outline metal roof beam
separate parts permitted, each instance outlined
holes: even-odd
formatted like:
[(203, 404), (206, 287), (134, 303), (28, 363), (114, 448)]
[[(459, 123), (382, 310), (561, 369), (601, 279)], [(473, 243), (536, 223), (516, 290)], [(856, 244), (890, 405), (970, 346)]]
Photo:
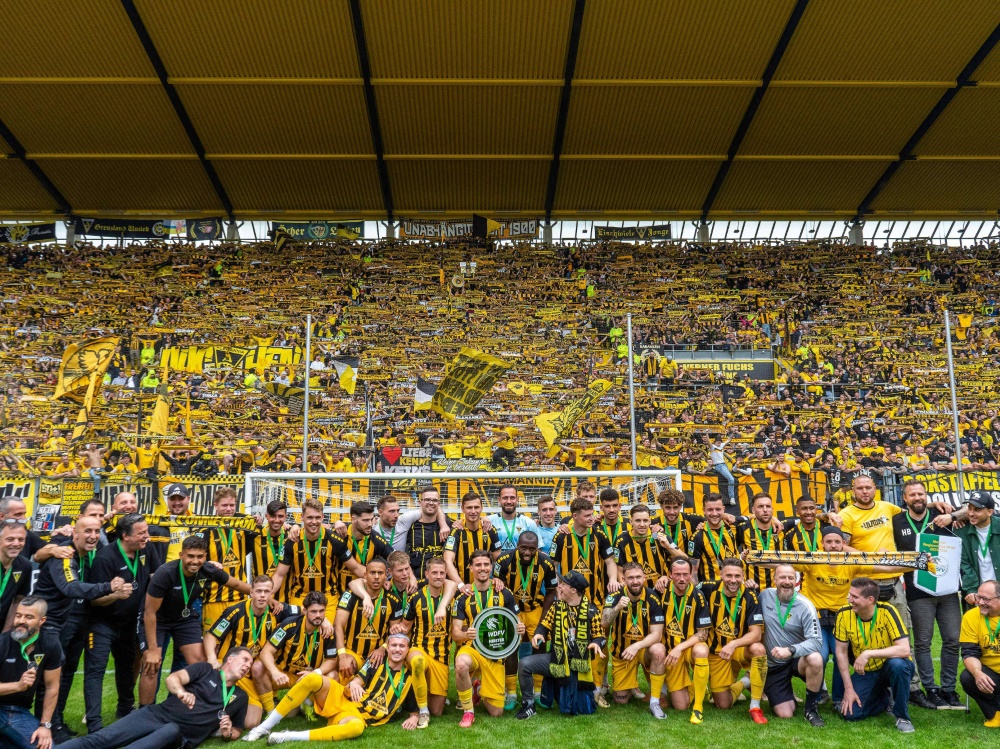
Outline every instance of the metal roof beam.
[(209, 180), (218, 199), (231, 222), (235, 220), (232, 203), (213, 165), (206, 156), (203, 145), (185, 108), (176, 90), (170, 81), (164, 64), (152, 40), (137, 8), (132, 0), (120, 0), (123, 7), (139, 39), (167, 97), (171, 104)]
[(7, 142), (12, 152), (7, 158), (13, 158), (21, 161), (28, 170), (52, 199), (56, 205), (59, 212), (68, 216), (72, 214), (72, 208), (61, 192), (32, 158), (28, 157), (23, 146), (13, 133), (1, 119), (0, 121), (0, 138)]
[(384, 142), (382, 136), (379, 117), (372, 79), (371, 65), (360, 4), (360, 0), (348, 0), (353, 24), (359, 66), (362, 74), (364, 93), (372, 141), (375, 154), (377, 171), (384, 205), (388, 221), (392, 222), (394, 218), (394, 207), (388, 171), (384, 156)]
[(958, 76), (955, 84), (944, 93), (901, 150), (896, 160), (889, 164), (879, 179), (862, 201), (857, 210), (854, 221), (862, 221), (867, 214), (871, 213), (871, 206), (883, 191), (904, 162), (916, 159), (915, 150), (920, 141), (939, 118), (961, 89), (977, 85), (972, 79), (973, 74), (1000, 41), (1000, 25), (998, 25), (984, 42)]
[(545, 219), (548, 224), (551, 219), (558, 182), (559, 169), (567, 121), (576, 62), (578, 53), (585, 7), (585, 0), (575, 0), (565, 64), (563, 85), (557, 114), (552, 153), (545, 200)]
[(763, 74), (760, 85), (756, 89), (733, 138), (727, 153), (727, 158), (720, 166), (702, 207), (701, 221), (706, 222), (709, 214), (720, 192), (728, 173), (767, 91), (800, 20), (810, 0), (797, 0)]

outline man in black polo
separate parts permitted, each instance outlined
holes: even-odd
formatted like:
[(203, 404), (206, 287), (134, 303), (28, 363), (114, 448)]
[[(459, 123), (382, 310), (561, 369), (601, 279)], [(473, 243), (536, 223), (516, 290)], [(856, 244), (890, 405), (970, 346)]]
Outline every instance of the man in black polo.
[(201, 624), (203, 602), (202, 598), (206, 582), (211, 581), (249, 595), (251, 588), (245, 581), (234, 578), (218, 566), (206, 565), (208, 542), (200, 536), (188, 536), (181, 544), (180, 559), (162, 565), (152, 576), (149, 582), (139, 630), (140, 646), (143, 653), (139, 692), (141, 705), (152, 705), (158, 688), (160, 672), (166, 640), (171, 637), (175, 648), (181, 651), (186, 663), (193, 664), (205, 660)]
[(140, 610), (150, 578), (149, 566), (145, 550), (149, 537), (148, 526), (143, 515), (133, 513), (122, 516), (117, 523), (117, 539), (97, 552), (91, 570), (91, 582), (109, 582), (117, 577), (122, 579), (133, 591), (126, 599), (105, 598), (91, 603), (89, 610), (89, 636), (85, 652), (84, 695), (88, 733), (94, 733), (102, 728), (101, 710), (104, 678), (110, 655), (115, 657), (115, 679), (118, 697), (116, 719), (122, 718), (134, 710), (135, 663), (138, 652), (137, 624)]
[[(63, 723), (63, 712), (77, 667), (87, 640), (87, 625), (84, 601), (93, 601), (105, 598), (115, 600), (127, 598), (134, 591), (118, 576), (106, 582), (92, 582), (92, 567), (101, 533), (101, 519), (93, 515), (79, 517), (75, 524), (72, 537), (67, 545), (72, 549), (71, 555), (64, 559), (53, 557), (42, 565), (34, 590), (35, 595), (44, 599), (48, 605), (48, 613), (43, 628), (57, 637), (63, 650), (65, 660), (60, 683), (59, 696), (54, 717), (54, 738), (58, 744), (74, 735)], [(45, 686), (39, 685), (39, 693), (45, 692)], [(36, 704), (36, 716), (41, 707)]]
[(119, 749), (126, 746), (138, 749), (172, 749), (179, 746), (185, 749), (194, 749), (214, 734), (229, 742), (238, 739), (244, 723), (248, 702), (247, 694), (236, 683), (249, 674), (253, 661), (250, 650), (244, 647), (235, 647), (228, 652), (219, 671), (205, 662), (191, 664), (167, 677), (166, 684), (169, 696), (161, 703), (142, 708), (98, 732), (60, 745), (59, 749)]
[[(29, 595), (19, 603), (15, 613), (12, 629), (0, 635), (0, 745), (7, 749), (50, 749), (53, 744), (51, 728), (58, 695), (62, 652), (57, 636), (41, 630), (46, 618), (47, 606), (45, 600)], [(47, 686), (40, 721), (31, 713), (31, 706), (37, 694), (39, 685), (44, 682)]]
[(17, 603), (30, 592), (32, 567), (29, 561), (20, 554), (26, 542), (27, 530), (25, 524), (15, 519), (0, 521), (0, 631), (7, 629), (12, 622)]

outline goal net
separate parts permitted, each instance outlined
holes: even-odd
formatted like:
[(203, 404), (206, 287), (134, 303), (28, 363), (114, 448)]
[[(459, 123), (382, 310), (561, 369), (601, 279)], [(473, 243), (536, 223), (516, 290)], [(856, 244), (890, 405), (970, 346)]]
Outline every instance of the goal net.
[(499, 510), (498, 495), (503, 486), (514, 486), (518, 492), (520, 509), (534, 514), (539, 498), (552, 495), (560, 513), (566, 513), (582, 482), (588, 481), (596, 487), (598, 493), (609, 486), (618, 490), (624, 508), (637, 504), (646, 504), (655, 511), (659, 492), (666, 488), (681, 489), (680, 471), (659, 470), (569, 472), (565, 471), (381, 473), (287, 473), (251, 472), (245, 476), (245, 512), (261, 514), (269, 503), (276, 500), (285, 502), (291, 515), (299, 514), (304, 499), (311, 498), (318, 500), (332, 519), (347, 520), (350, 506), (354, 501), (367, 501), (375, 505), (383, 495), (391, 495), (399, 501), (401, 509), (417, 509), (419, 489), (429, 484), (438, 489), (445, 514), (457, 516), (460, 512), (460, 498), (471, 490), (482, 496), (485, 511)]

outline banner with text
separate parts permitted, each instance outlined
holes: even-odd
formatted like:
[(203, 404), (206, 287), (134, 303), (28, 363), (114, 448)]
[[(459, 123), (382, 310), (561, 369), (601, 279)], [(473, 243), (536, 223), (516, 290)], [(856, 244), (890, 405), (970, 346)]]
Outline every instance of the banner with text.
[(28, 244), (37, 242), (56, 241), (56, 225), (54, 221), (47, 223), (17, 224), (0, 224), (0, 244)]
[[(434, 221), (407, 219), (400, 219), (397, 235), (401, 239), (439, 240), (471, 237), (473, 233), (473, 222), (471, 218), (442, 221)], [(490, 232), (489, 236), (494, 239), (523, 239), (534, 238), (539, 235), (540, 220), (535, 218), (526, 219), (493, 218), (489, 219), (501, 226)]]
[[(920, 481), (926, 488), (929, 501), (934, 502), (938, 501), (947, 502), (957, 509), (962, 507), (963, 498), (959, 491), (959, 477), (957, 472), (947, 472), (925, 471), (911, 474), (907, 474), (902, 477), (902, 481), (913, 479)], [(976, 490), (985, 491), (989, 493), (1000, 508), (1000, 471), (977, 471), (971, 472), (963, 471), (962, 478), (962, 486), (964, 490), (964, 498), (968, 497), (969, 492)]]
[(670, 240), (672, 237), (670, 224), (660, 225), (626, 227), (594, 226), (594, 239), (601, 240), (610, 240), (626, 242), (637, 242), (663, 240)]
[(271, 229), (273, 233), (282, 232), (288, 234), (291, 239), (301, 241), (319, 241), (335, 239), (355, 240), (364, 237), (364, 221), (335, 222), (331, 221), (312, 221), (310, 222), (271, 222)]

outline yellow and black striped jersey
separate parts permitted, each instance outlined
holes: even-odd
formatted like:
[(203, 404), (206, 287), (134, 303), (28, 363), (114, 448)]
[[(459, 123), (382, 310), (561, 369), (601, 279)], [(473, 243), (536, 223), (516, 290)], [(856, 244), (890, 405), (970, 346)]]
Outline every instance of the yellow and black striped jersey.
[(701, 591), (692, 584), (688, 585), (683, 594), (678, 594), (672, 581), (667, 588), (660, 596), (660, 604), (664, 614), (664, 637), (667, 650), (671, 649), (693, 636), (699, 630), (708, 629), (713, 625), (705, 596)]
[[(372, 532), (360, 541), (353, 536), (352, 528), (349, 524), (344, 542), (347, 547), (351, 557), (364, 567), (370, 560), (376, 557), (386, 559), (393, 549), (383, 541), (381, 537)], [(353, 573), (341, 566), (339, 577), (340, 589), (345, 590), (354, 577)]]
[(591, 528), (583, 536), (579, 536), (571, 529), (569, 533), (556, 532), (549, 555), (562, 576), (574, 570), (579, 572), (588, 580), (589, 588), (588, 595), (597, 607), (603, 602), (607, 583), (607, 576), (604, 560), (614, 557), (614, 548), (602, 531)]
[(632, 532), (625, 532), (619, 539), (616, 549), (616, 560), (620, 566), (632, 562), (639, 564), (643, 569), (646, 576), (647, 583), (651, 588), (659, 578), (668, 573), (669, 561), (666, 553), (653, 536), (641, 538), (634, 536)]
[(737, 548), (734, 531), (730, 528), (724, 525), (719, 530), (713, 530), (706, 524), (699, 531), (695, 532), (688, 544), (688, 556), (698, 563), (697, 576), (702, 581), (714, 581), (719, 579), (721, 568), (721, 562), (728, 557), (738, 557)]
[(289, 566), (287, 577), (291, 578), (290, 594), (294, 600), (300, 600), (312, 591), (321, 591), (330, 599), (340, 596), (339, 575), (341, 566), (352, 557), (343, 541), (333, 533), (324, 529), (317, 541), (310, 541), (303, 534), (297, 542), (286, 541), (282, 563)]
[(595, 517), (594, 528), (600, 530), (608, 539), (613, 547), (617, 545), (618, 541), (623, 534), (632, 531), (631, 523), (620, 515), (614, 523), (609, 523), (602, 517)]
[(218, 642), (216, 655), (219, 661), (223, 660), (230, 649), (234, 647), (248, 647), (256, 658), (263, 646), (271, 636), (279, 623), (300, 615), (300, 608), (293, 606), (283, 606), (280, 616), (276, 617), (269, 607), (259, 616), (253, 612), (250, 599), (246, 599), (227, 608), (209, 630)]
[(424, 565), (430, 558), (443, 555), (443, 545), (440, 539), (441, 528), (437, 521), (425, 522), (418, 520), (410, 528), (407, 533), (405, 548), (410, 557), (410, 565), (417, 579), (423, 579), (425, 575)]
[[(776, 532), (769, 526), (765, 531), (759, 528), (754, 518), (740, 518), (735, 525), (737, 547), (741, 550), (781, 550), (783, 541), (783, 535), (780, 531)], [(758, 565), (744, 565), (746, 579), (754, 580), (762, 590), (773, 586), (774, 570), (770, 568)]]
[[(247, 581), (246, 559), (253, 541), (258, 534), (254, 532), (229, 528), (213, 527), (201, 530), (197, 533), (208, 542), (208, 561), (217, 562), (229, 575), (238, 580)], [(213, 583), (207, 583), (204, 598), (205, 603), (232, 603), (238, 601), (243, 594), (236, 590)]]
[(323, 638), (318, 627), (309, 634), (306, 630), (306, 620), (304, 615), (280, 624), (268, 640), (268, 644), (275, 648), (274, 660), (276, 666), (280, 671), (290, 674), (294, 674), (300, 671), (311, 671), (320, 667), (324, 660), (337, 658), (336, 640)]
[(722, 582), (702, 583), (701, 589), (707, 601), (708, 611), (712, 622), (707, 643), (710, 653), (716, 654), (733, 639), (738, 639), (745, 636), (750, 626), (764, 626), (763, 613), (756, 592), (741, 586), (736, 596), (731, 599), (725, 595)]
[(509, 590), (495, 591), (491, 579), (489, 587), (485, 592), (474, 588), (472, 594), (457, 596), (452, 605), (452, 619), (471, 624), (483, 609), (493, 607), (501, 607), (506, 608), (515, 613), (520, 612), (516, 599)]
[(363, 660), (367, 660), (370, 654), (384, 643), (389, 633), (390, 623), (403, 617), (402, 602), (393, 592), (383, 589), (373, 599), (374, 612), (371, 618), (366, 617), (363, 612), (362, 600), (349, 590), (344, 592), (338, 604), (338, 611), (345, 611), (348, 615), (348, 622), (345, 628), (345, 647), (357, 654)]
[(367, 726), (379, 726), (389, 721), (398, 710), (411, 713), (416, 712), (418, 708), (412, 691), (410, 675), (404, 664), (402, 671), (394, 672), (389, 668), (388, 663), (384, 662), (376, 667), (365, 663), (356, 675), (361, 679), (365, 691), (362, 699), (356, 706)]
[(794, 519), (790, 519), (784, 523), (782, 542), (782, 548), (786, 550), (812, 552), (823, 551), (819, 523), (815, 523), (811, 530), (806, 530), (801, 523)]
[[(629, 600), (628, 604), (618, 612), (608, 632), (611, 655), (619, 657), (626, 648), (648, 636), (652, 625), (664, 625), (664, 614), (659, 601), (659, 595), (654, 589), (644, 588), (637, 600)], [(608, 595), (605, 600), (605, 610), (616, 605), (627, 594), (624, 590), (617, 593)]]
[[(286, 540), (284, 530), (277, 536), (273, 536), (268, 533), (257, 534), (250, 543), (250, 584), (257, 576), (266, 575), (273, 578), (278, 566), (282, 562)], [(284, 580), (280, 590), (274, 591), (273, 597), (278, 601), (286, 603), (290, 600), (291, 570)]]
[(694, 534), (697, 527), (705, 523), (705, 519), (697, 514), (683, 512), (679, 513), (676, 524), (669, 525), (661, 509), (652, 516), (650, 523), (654, 526), (658, 525), (663, 527), (663, 531), (667, 536), (669, 541), (677, 548), (682, 551), (686, 550), (690, 541)]
[(500, 551), (500, 541), (496, 530), (492, 529), (488, 532), (484, 531), (480, 528), (475, 530), (464, 528), (457, 528), (452, 531), (445, 543), (443, 551), (455, 553), (454, 564), (464, 584), (472, 584), (472, 574), (469, 566), (471, 554), (478, 550), (485, 550), (492, 553)]
[[(849, 643), (849, 662), (853, 663), (856, 657), (866, 650), (877, 650), (891, 647), (895, 642), (908, 636), (908, 631), (897, 610), (892, 604), (885, 602), (877, 602), (871, 620), (863, 621), (848, 605), (838, 610), (834, 631), (835, 638), (839, 641)], [(878, 670), (884, 665), (886, 658), (871, 658), (865, 668), (866, 672)]]
[(517, 600), (521, 610), (527, 612), (533, 611), (543, 605), (547, 592), (554, 592), (558, 583), (558, 573), (554, 564), (547, 554), (538, 551), (531, 562), (524, 564), (517, 551), (505, 551), (498, 559), (494, 566), (494, 577), (500, 579)]
[(424, 584), (410, 598), (404, 609), (403, 618), (413, 623), (410, 640), (413, 646), (421, 648), (434, 660), (447, 664), (451, 645), (450, 633), (452, 613), (450, 607), (446, 607), (445, 620), (440, 624), (434, 624), (434, 614), (438, 611), (442, 596), (433, 596), (428, 586)]

